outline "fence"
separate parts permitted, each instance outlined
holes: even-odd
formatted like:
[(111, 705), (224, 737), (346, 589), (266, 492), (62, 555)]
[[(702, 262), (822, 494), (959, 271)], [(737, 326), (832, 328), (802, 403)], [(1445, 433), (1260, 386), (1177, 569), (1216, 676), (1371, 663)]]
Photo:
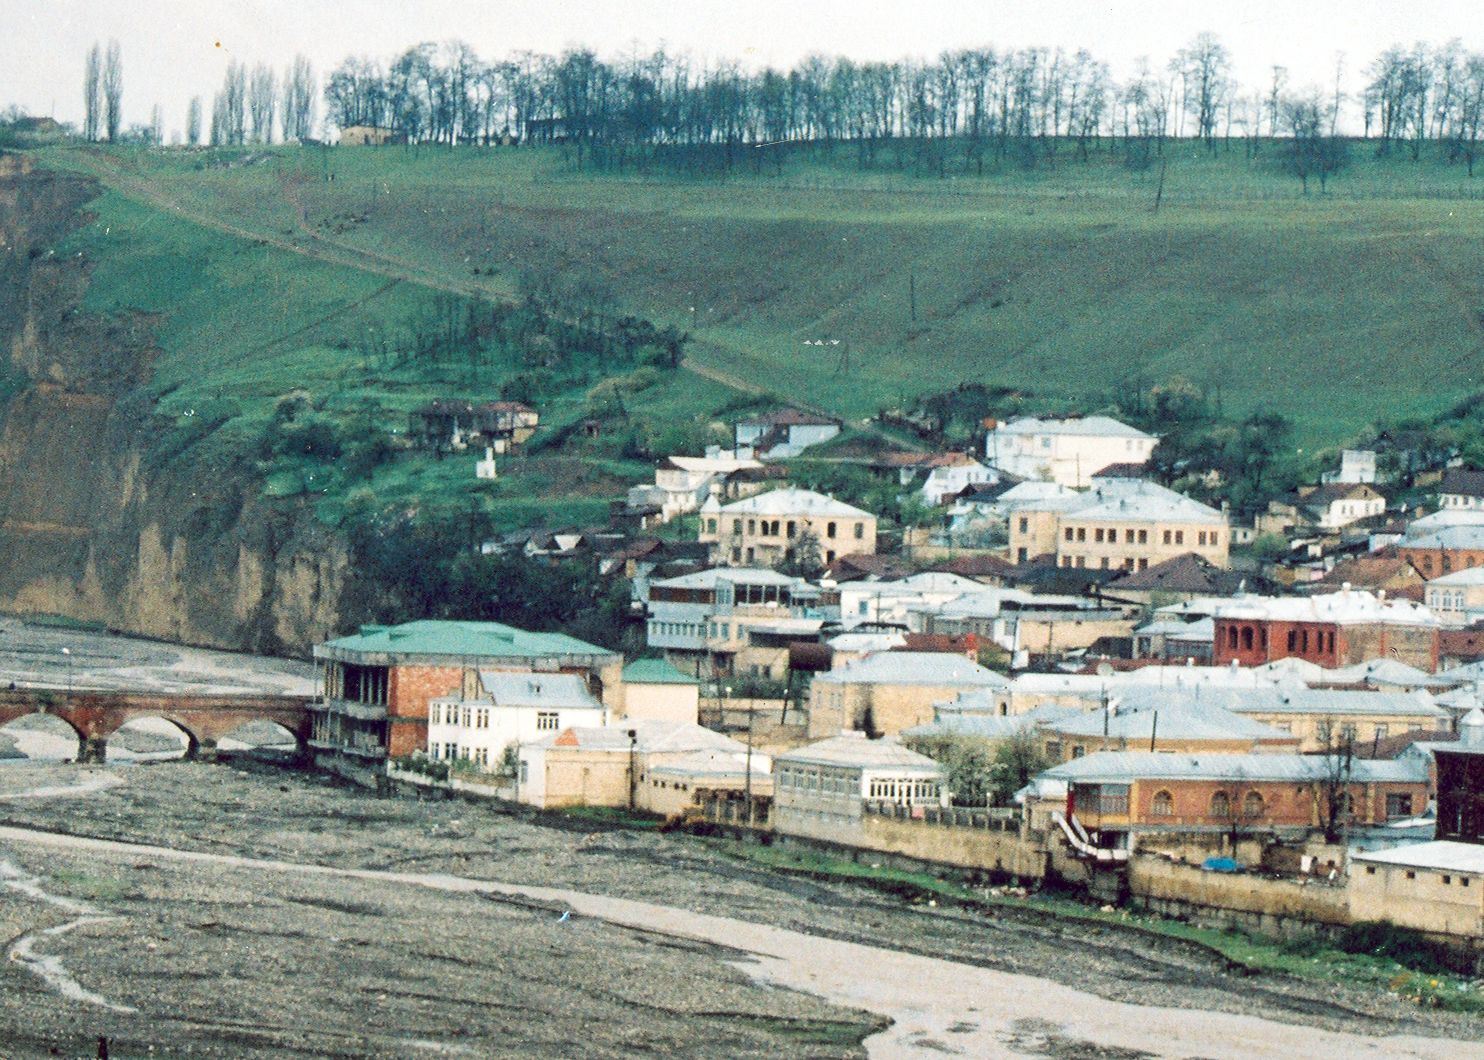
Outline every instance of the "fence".
[(1013, 808), (942, 807), (926, 805), (904, 805), (893, 802), (865, 800), (861, 805), (864, 814), (918, 822), (927, 825), (980, 829), (990, 831), (1020, 833), (1021, 813)]

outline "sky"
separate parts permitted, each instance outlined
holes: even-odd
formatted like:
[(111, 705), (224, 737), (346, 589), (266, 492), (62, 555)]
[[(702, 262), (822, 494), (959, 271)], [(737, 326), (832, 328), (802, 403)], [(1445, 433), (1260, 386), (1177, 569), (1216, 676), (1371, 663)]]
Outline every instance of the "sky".
[(200, 94), (207, 106), (230, 59), (284, 68), (296, 52), (307, 55), (321, 75), (352, 53), (387, 59), (418, 41), (464, 39), (486, 59), (521, 50), (554, 53), (580, 44), (612, 58), (661, 46), (702, 59), (732, 58), (749, 67), (790, 65), (811, 52), (837, 53), (861, 60), (931, 57), (945, 50), (986, 45), (1087, 48), (1123, 78), (1146, 55), (1157, 67), (1202, 30), (1216, 33), (1231, 51), (1237, 78), (1249, 89), (1267, 84), (1273, 64), (1285, 66), (1295, 87), (1313, 83), (1331, 92), (1341, 52), (1348, 89), (1358, 93), (1364, 68), (1377, 53), (1395, 43), (1462, 41), (1469, 50), (1484, 51), (1484, 3), (1474, 0), (991, 0), (377, 0), (4, 0), (6, 34), (0, 44), (0, 108), (17, 105), (25, 112), (81, 123), (84, 56), (92, 41), (118, 38), (123, 55), (125, 124), (146, 123), (154, 105), (162, 106), (166, 130), (180, 129), (191, 96)]

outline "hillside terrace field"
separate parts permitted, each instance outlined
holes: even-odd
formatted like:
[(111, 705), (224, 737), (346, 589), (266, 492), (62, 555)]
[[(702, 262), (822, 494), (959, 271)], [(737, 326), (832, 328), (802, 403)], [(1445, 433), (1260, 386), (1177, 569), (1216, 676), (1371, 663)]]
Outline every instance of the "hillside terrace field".
[[(1113, 159), (945, 179), (856, 170), (849, 151), (719, 180), (576, 173), (559, 149), (279, 148), (210, 152), (43, 149), (39, 162), (95, 174), (109, 189), (91, 205), (97, 219), (64, 247), (96, 262), (87, 309), (160, 314), (155, 390), (168, 417), (213, 417), (187, 444), (255, 435), (282, 396), (301, 389), (327, 414), (349, 422), (372, 401), (381, 426), (394, 426), (429, 396), (492, 395), (516, 368), (369, 364), (355, 336), (393, 330), (441, 293), (509, 300), (529, 265), (603, 278), (622, 310), (692, 331), (687, 367), (625, 398), (627, 412), (660, 423), (704, 423), (760, 390), (854, 419), (967, 380), (1021, 388), (1054, 408), (1094, 408), (1112, 392), (1181, 375), (1217, 395), (1227, 415), (1268, 408), (1295, 420), (1300, 446), (1338, 446), (1376, 420), (1435, 412), (1478, 388), (1484, 339), (1484, 278), (1477, 266), (1481, 190), (1457, 164), (1378, 159), (1363, 145), (1324, 196), (1308, 195), (1267, 156), (1248, 161), (1240, 144), (1213, 156), (1187, 143), (1170, 145), (1158, 211), (1152, 209), (1161, 169), (1132, 172)], [(376, 473), (370, 488), (389, 498), (475, 493), (508, 524), (531, 522), (534, 496), (575, 496), (584, 518), (648, 469), (606, 444), (567, 444), (561, 454), (597, 462), (574, 483), (560, 473), (544, 491), (510, 479), (474, 486), (471, 469), (397, 462)], [(583, 418), (590, 378), (540, 402), (544, 423), (559, 427)], [(277, 466), (268, 473), (269, 492), (304, 487), (296, 467)]]

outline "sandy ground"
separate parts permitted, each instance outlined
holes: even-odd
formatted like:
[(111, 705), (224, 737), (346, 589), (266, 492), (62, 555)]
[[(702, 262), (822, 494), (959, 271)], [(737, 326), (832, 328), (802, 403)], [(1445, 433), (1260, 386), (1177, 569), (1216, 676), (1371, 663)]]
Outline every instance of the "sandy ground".
[(0, 688), (13, 683), (23, 687), (84, 690), (221, 694), (275, 694), (312, 697), (316, 692), (314, 666), (305, 662), (186, 647), (136, 638), (27, 624), (17, 618), (0, 618)]
[[(1477, 1025), (1464, 1018), (1418, 1011), (1391, 997), (1280, 979), (1235, 979), (1201, 951), (1161, 945), (1116, 929), (1074, 932), (1036, 919), (988, 918), (917, 909), (848, 886), (818, 886), (743, 867), (697, 839), (544, 824), (465, 803), (385, 800), (292, 776), (181, 763), (123, 770), (15, 767), (0, 772), (0, 816), (13, 823), (109, 838), (102, 844), (23, 831), (0, 831), (1, 907), (10, 953), (0, 1005), (0, 1035), (24, 1033), (29, 1044), (87, 1045), (90, 1034), (217, 1055), (254, 1055), (282, 1049), (389, 1056), (472, 1048), (476, 1054), (610, 1055), (662, 1049), (682, 1055), (849, 1055), (879, 1020), (893, 1023), (866, 1043), (872, 1055), (1116, 1057), (1483, 1056)], [(74, 1000), (34, 962), (49, 956), (93, 1002)], [(73, 785), (92, 786), (79, 796), (6, 797)]]

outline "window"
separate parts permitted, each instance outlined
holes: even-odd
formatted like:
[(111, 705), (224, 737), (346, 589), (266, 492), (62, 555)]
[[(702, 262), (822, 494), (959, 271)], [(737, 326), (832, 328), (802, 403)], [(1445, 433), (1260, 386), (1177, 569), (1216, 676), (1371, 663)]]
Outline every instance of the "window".
[(1168, 545), (1172, 544), (1172, 532), (1166, 529), (1163, 533), (1163, 544)]
[(1173, 816), (1173, 797), (1169, 791), (1161, 790), (1154, 795), (1151, 805), (1151, 816), (1167, 817)]
[[(1071, 543), (1074, 539), (1074, 530), (1069, 527), (1064, 530), (1064, 540)], [(1026, 528), (1024, 524), (1026, 520), (1022, 520), (1021, 533), (1025, 532)]]
[(1175, 533), (1175, 544), (1179, 545), (1183, 545), (1183, 541), (1184, 537), (1183, 530), (1177, 530)]
[(707, 523), (707, 532), (713, 534), (717, 532), (717, 518), (708, 518)]
[(1087, 540), (1085, 527), (1079, 527), (1077, 530), (1077, 542), (1084, 542)]
[(1231, 817), (1231, 805), (1230, 796), (1225, 791), (1218, 791), (1213, 794), (1210, 804), (1210, 817), (1224, 819)]
[(791, 520), (787, 522), (787, 536), (791, 539), (797, 537), (797, 525), (795, 521)]
[(1416, 872), (1412, 870), (1408, 870), (1405, 875), (1408, 880), (1416, 880)]
[(1137, 539), (1139, 544), (1148, 544), (1148, 531), (1143, 529), (1138, 531)]
[(750, 519), (747, 522), (747, 533), (750, 535), (756, 533), (756, 520)]
[(864, 534), (864, 524), (857, 522), (854, 527), (854, 538), (857, 540), (863, 540)]
[(1366, 875), (1376, 875), (1376, 868), (1373, 866), (1366, 866)]
[(1407, 817), (1412, 815), (1412, 798), (1410, 794), (1400, 793), (1389, 793), (1386, 797), (1386, 814), (1388, 818)]
[(833, 521), (826, 524), (826, 536), (831, 539), (835, 538), (837, 535), (837, 524)]
[(1081, 745), (1074, 745), (1072, 748), (1072, 756), (1074, 759), (1082, 757), (1085, 755), (1085, 747)]
[(1095, 543), (1101, 543), (1104, 541), (1104, 529), (1100, 527), (1095, 529)]
[(1206, 532), (1200, 531), (1197, 536), (1197, 541), (1198, 545), (1203, 546), (1206, 544)]
[(1451, 885), (1452, 881), (1452, 876), (1449, 874), (1442, 874), (1442, 883), (1445, 885)]
[(552, 711), (541, 711), (537, 713), (536, 726), (538, 731), (554, 731), (558, 729), (559, 725), (559, 716), (558, 712)]
[(1249, 819), (1254, 819), (1262, 817), (1265, 809), (1265, 804), (1262, 795), (1256, 791), (1251, 791), (1244, 797), (1243, 808), (1243, 816)]
[(1125, 543), (1134, 543), (1135, 539), (1135, 531), (1132, 529), (1125, 529)]
[(742, 520), (739, 518), (733, 520), (733, 533), (739, 536), (742, 532)]
[(528, 762), (522, 759), (519, 766), (519, 778), (522, 783), (527, 782), (529, 773)]
[(1375, 731), (1374, 735), (1376, 740), (1384, 739), (1388, 736), (1389, 726), (1385, 724), (1377, 724), (1375, 727)]
[[(1029, 530), (1029, 519), (1023, 516), (1019, 518), (1019, 533), (1027, 533)], [(1066, 540), (1072, 540), (1072, 531), (1069, 527), (1066, 532)]]

